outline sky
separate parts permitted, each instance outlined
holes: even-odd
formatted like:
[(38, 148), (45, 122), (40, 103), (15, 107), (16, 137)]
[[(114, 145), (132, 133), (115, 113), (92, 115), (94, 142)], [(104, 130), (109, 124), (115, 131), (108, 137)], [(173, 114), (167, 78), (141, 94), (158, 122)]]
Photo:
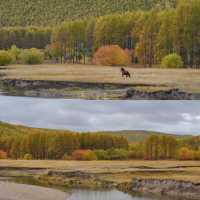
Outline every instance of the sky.
[(18, 97), (0, 96), (0, 121), (40, 128), (64, 129), (78, 131), (88, 131), (133, 130), (140, 130), (159, 131), (168, 133), (183, 134), (191, 134), (196, 135), (200, 134), (200, 101), (98, 101), (76, 100), (52, 99), (33, 98), (23, 97)]

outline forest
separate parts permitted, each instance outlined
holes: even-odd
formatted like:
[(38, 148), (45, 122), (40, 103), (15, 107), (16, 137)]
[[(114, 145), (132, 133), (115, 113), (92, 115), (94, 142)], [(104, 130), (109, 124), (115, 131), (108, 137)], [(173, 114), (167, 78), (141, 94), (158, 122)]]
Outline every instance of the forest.
[(194, 160), (200, 160), (200, 137), (183, 137), (178, 138), (174, 136), (164, 135), (149, 134), (149, 137), (145, 138), (141, 141), (128, 141), (126, 137), (114, 134), (106, 134), (106, 132), (92, 133), (79, 133), (67, 131), (30, 128), (2, 123), (0, 125), (0, 159), (4, 159), (8, 158), (13, 159), (22, 159), (29, 160), (33, 159), (58, 160), (129, 160)]
[[(173, 65), (162, 65), (165, 67), (194, 67), (196, 68), (200, 66), (200, 0), (183, 0), (178, 2), (176, 7), (170, 6), (164, 9), (157, 7), (150, 10), (137, 10), (120, 14), (120, 13), (97, 17), (90, 17), (87, 19), (65, 21), (59, 25), (55, 25), (53, 28), (36, 26), (34, 27), (2, 27), (0, 30), (0, 49), (8, 49), (15, 45), (19, 48), (24, 49), (35, 48), (42, 49), (45, 59), (53, 62), (70, 63), (101, 63), (109, 65), (118, 65), (139, 64), (145, 67), (159, 66), (167, 60), (165, 59), (171, 59), (175, 64), (178, 58), (178, 63)], [(98, 61), (99, 57), (103, 57), (106, 55), (110, 60), (108, 48), (112, 52), (116, 52), (124, 62), (114, 61), (106, 63)], [(124, 55), (115, 47), (119, 47), (125, 52)], [(102, 49), (99, 53), (98, 50), (102, 47), (109, 47)], [(126, 52), (128, 56), (124, 56)], [(96, 51), (99, 54), (95, 55)], [(20, 61), (15, 62), (20, 63)]]
[(58, 24), (64, 20), (85, 18), (89, 16), (100, 16), (109, 14), (114, 13), (123, 13), (129, 11), (141, 9), (145, 10), (150, 9), (157, 6), (162, 9), (166, 7), (176, 7), (176, 0), (108, 0), (59, 0), (31, 0), (33, 1), (25, 0), (8, 0), (4, 1), (0, 1), (0, 26), (17, 26), (44, 25), (49, 26)]

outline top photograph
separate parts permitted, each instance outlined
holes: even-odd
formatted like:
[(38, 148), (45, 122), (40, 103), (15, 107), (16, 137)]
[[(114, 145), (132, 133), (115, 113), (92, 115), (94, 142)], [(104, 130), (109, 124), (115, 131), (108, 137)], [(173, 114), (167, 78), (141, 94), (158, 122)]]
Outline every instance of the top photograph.
[(200, 0), (34, 0), (30, 1), (24, 0), (0, 0), (0, 95), (51, 98), (99, 100), (200, 100)]

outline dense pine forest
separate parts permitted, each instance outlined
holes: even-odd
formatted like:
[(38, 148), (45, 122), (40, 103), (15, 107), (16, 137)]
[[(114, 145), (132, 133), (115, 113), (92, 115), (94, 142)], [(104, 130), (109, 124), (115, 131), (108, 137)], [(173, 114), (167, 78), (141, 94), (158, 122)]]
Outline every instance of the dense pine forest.
[(108, 0), (47, 0), (4, 0), (0, 2), (0, 26), (14, 26), (37, 25), (54, 25), (65, 20), (70, 19), (78, 19), (83, 17), (94, 16), (100, 16), (109, 14), (114, 13), (119, 13), (140, 9), (150, 9), (157, 6), (161, 8), (169, 7), (174, 7), (177, 0)]
[(8, 158), (15, 159), (52, 159), (75, 160), (116, 160), (139, 159), (153, 160), (166, 159), (193, 160), (200, 160), (200, 137), (181, 137), (165, 134), (159, 134), (149, 133), (149, 136), (140, 141), (131, 139), (131, 141), (127, 141), (126, 134), (122, 132), (123, 136), (104, 132), (102, 133), (77, 133), (68, 131), (54, 130), (31, 128), (7, 124), (0, 122), (0, 159)]
[[(7, 59), (8, 63), (0, 63), (1, 65), (11, 63), (16, 63), (37, 64), (42, 63), (44, 59), (54, 62), (69, 63), (89, 63), (107, 65), (120, 65), (139, 64), (145, 67), (161, 66), (166, 67), (200, 67), (200, 0), (182, 0), (177, 2), (156, 0), (148, 1), (116, 1), (116, 3), (109, 1), (61, 1), (48, 1), (45, 6), (40, 5), (46, 1), (33, 1), (25, 3), (27, 1), (21, 1), (17, 4), (13, 4), (13, 0), (0, 3), (3, 7), (1, 9), (0, 14), (4, 13), (0, 18), (2, 25), (0, 32), (0, 49), (8, 49), (15, 45), (15, 49), (10, 51), (12, 59)], [(87, 11), (91, 17), (86, 19), (66, 20), (63, 9), (67, 9), (67, 5), (73, 5), (76, 3), (91, 9), (94, 7), (87, 6), (93, 3), (100, 5), (93, 8), (108, 11), (109, 15), (97, 17), (92, 17), (91, 12)], [(116, 5), (120, 7), (137, 8), (130, 12), (116, 13), (110, 8), (117, 10)], [(43, 55), (35, 51), (27, 52), (22, 52), (20, 57), (20, 49), (16, 49), (16, 47), (23, 49), (37, 48), (42, 50)], [(44, 16), (55, 21), (64, 21), (63, 23), (55, 24), (53, 27), (49, 20), (43, 18)], [(41, 58), (29, 62), (30, 54), (35, 54)], [(82, 6), (75, 6), (80, 12), (85, 10)], [(63, 17), (62, 19), (57, 16), (50, 8)], [(17, 25), (38, 25), (32, 26), (17, 27)], [(76, 9), (68, 9), (75, 14), (76, 13)], [(20, 15), (23, 15), (24, 22), (21, 21)], [(38, 26), (43, 22), (47, 26)], [(0, 52), (3, 57), (5, 56), (5, 52)], [(12, 9), (16, 9), (17, 16)], [(50, 9), (44, 12), (43, 9)], [(16, 27), (6, 27), (12, 25)], [(38, 15), (34, 16), (36, 11)], [(3, 19), (6, 17), (10, 19)], [(114, 54), (119, 56), (112, 56)]]

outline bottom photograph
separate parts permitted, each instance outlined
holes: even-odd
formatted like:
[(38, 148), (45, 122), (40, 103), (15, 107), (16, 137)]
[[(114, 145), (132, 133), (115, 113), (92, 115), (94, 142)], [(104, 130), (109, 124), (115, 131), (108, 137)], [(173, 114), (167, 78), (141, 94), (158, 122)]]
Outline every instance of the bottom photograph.
[(54, 99), (23, 97), (0, 96), (0, 200), (190, 200), (199, 199), (200, 191), (200, 101), (136, 101), (86, 100)]

